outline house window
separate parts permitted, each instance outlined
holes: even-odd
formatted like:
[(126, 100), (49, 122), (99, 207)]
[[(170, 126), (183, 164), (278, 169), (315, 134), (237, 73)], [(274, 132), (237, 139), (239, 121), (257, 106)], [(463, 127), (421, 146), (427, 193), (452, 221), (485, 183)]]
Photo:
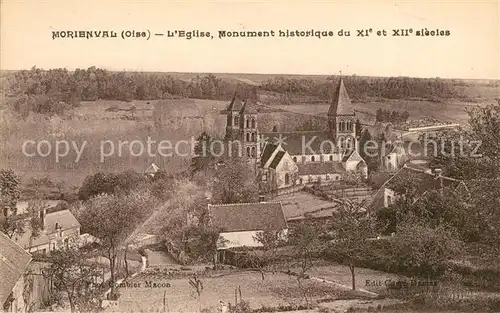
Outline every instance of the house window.
[(315, 161), (315, 157), (313, 155), (311, 158), (312, 163), (313, 162)]
[(299, 180), (300, 185), (304, 184), (303, 183), (303, 179), (301, 177)]
[(329, 180), (329, 175), (327, 173), (325, 176), (326, 181), (327, 180)]
[(335, 178), (335, 180), (337, 180), (338, 181), (340, 177), (337, 175)]
[(56, 250), (56, 244), (54, 243), (52, 243), (52, 249), (53, 251)]
[(262, 181), (267, 181), (267, 174), (263, 174), (262, 177)]
[(333, 161), (333, 155), (330, 155), (329, 158), (330, 161)]
[(285, 183), (287, 186), (290, 182), (289, 183), (290, 178), (288, 173), (286, 173), (285, 176)]

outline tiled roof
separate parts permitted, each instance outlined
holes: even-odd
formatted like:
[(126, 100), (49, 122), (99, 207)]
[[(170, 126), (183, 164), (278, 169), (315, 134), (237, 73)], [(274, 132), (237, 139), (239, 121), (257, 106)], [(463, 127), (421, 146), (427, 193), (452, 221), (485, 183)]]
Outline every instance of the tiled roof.
[(60, 225), (62, 230), (68, 230), (74, 228), (80, 227), (80, 224), (74, 216), (69, 210), (63, 210), (54, 212), (50, 213), (47, 213), (45, 217), (45, 227), (38, 237), (30, 238), (32, 233), (28, 226), (20, 237), (15, 238), (16, 243), (25, 248), (27, 248), (31, 245), (33, 247), (49, 243), (50, 242), (49, 235), (56, 232), (56, 222)]
[(276, 169), (277, 166), (285, 154), (285, 152), (283, 151), (278, 151), (276, 155), (272, 161), (269, 167), (273, 169)]
[(344, 156), (342, 160), (342, 162), (346, 162), (350, 157), (353, 153), (355, 151), (353, 150), (349, 151), (344, 155)]
[(279, 230), (287, 228), (287, 225), (281, 203), (273, 202), (261, 202), (259, 203), (245, 203), (218, 205), (209, 205), (208, 207), (211, 220), (214, 226), (221, 228), (223, 232), (253, 231), (257, 230), (274, 229)]
[(431, 190), (437, 190), (441, 188), (441, 179), (443, 183), (443, 187), (457, 187), (460, 183), (460, 181), (455, 179), (443, 176), (439, 178), (435, 175), (418, 169), (412, 168), (405, 166), (393, 176), (390, 180), (387, 185), (388, 188), (392, 188), (396, 183), (397, 185), (398, 180), (407, 179), (411, 180), (417, 188), (417, 196), (421, 195), (425, 192)]
[(272, 155), (278, 146), (274, 144), (270, 143), (267, 143), (265, 146), (263, 153), (262, 151), (261, 160), (261, 164), (263, 167)]
[[(335, 140), (331, 139), (329, 132), (321, 131), (305, 131), (301, 132), (276, 132), (260, 133), (271, 143), (276, 143), (281, 140), (282, 142), (282, 148), (287, 151), (291, 155), (300, 155), (307, 154), (305, 155), (318, 154), (332, 154), (337, 152)], [(322, 142), (324, 146), (321, 146)]]
[(310, 162), (312, 163), (297, 164), (298, 170), (299, 175), (320, 175), (338, 173), (344, 173), (345, 169), (340, 162), (320, 162), (316, 163)]
[(7, 237), (4, 233), (0, 232), (0, 275), (1, 279), (0, 288), (0, 305), (3, 305), (17, 282), (24, 273), (27, 266), (31, 260), (31, 255), (24, 250), (23, 248)]
[(329, 116), (342, 115), (354, 115), (355, 113), (349, 96), (346, 89), (342, 78), (341, 77), (333, 95), (331, 104), (328, 113)]
[(152, 163), (145, 171), (146, 174), (153, 174), (159, 171), (161, 169), (154, 163)]
[(449, 187), (457, 188), (463, 183), (459, 180), (443, 176), (439, 178), (434, 174), (415, 168), (409, 167), (405, 165), (381, 186), (374, 196), (370, 205), (371, 209), (378, 209), (384, 207), (384, 201), (383, 197), (385, 188), (392, 189), (398, 182), (398, 180), (408, 179), (412, 181), (416, 187), (416, 197), (418, 198), (428, 191), (441, 189), (441, 179), (444, 188)]

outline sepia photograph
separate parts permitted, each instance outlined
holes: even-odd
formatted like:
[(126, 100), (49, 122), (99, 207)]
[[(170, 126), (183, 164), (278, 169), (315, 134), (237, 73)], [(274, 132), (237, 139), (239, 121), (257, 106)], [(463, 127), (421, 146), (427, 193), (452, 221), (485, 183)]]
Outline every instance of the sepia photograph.
[(339, 313), (348, 312), (417, 313), (500, 312), (500, 2), (496, 1), (215, 1), (70, 1), (0, 0), (0, 313), (56, 312)]

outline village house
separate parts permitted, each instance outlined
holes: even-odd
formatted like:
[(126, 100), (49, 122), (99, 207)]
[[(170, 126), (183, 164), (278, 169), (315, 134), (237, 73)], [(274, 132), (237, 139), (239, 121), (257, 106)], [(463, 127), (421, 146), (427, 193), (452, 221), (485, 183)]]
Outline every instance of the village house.
[(390, 172), (395, 172), (399, 170), (408, 160), (408, 156), (403, 143), (399, 140), (394, 140), (396, 141), (386, 143), (383, 155), (381, 155), (381, 165), (384, 170)]
[(47, 200), (37, 200), (33, 201), (21, 201), (16, 204), (16, 215), (9, 217), (15, 219), (27, 219), (32, 218), (27, 214), (29, 210), (34, 210), (34, 212), (40, 220), (42, 228), (38, 234), (34, 234), (30, 227), (25, 227), (24, 232), (20, 235), (15, 235), (13, 240), (27, 251), (31, 253), (40, 253), (44, 255), (52, 251), (69, 244), (70, 239), (79, 240), (80, 232), (80, 224), (70, 210), (60, 205), (61, 201)]
[(20, 246), (0, 231), (0, 276), (1, 280), (0, 287), (0, 303), (2, 306), (2, 311), (9, 312), (25, 312), (25, 302), (23, 296), (25, 285), (24, 275), (28, 266), (32, 259), (31, 255)]
[(267, 230), (281, 231), (283, 238), (286, 238), (288, 230), (288, 225), (280, 202), (260, 202), (256, 203), (244, 203), (213, 205), (208, 204), (208, 209), (210, 220), (213, 226), (221, 229), (220, 237), (222, 241), (217, 250), (223, 250), (238, 247), (259, 247), (263, 245), (254, 237), (260, 232)]
[(246, 158), (255, 164), (258, 179), (261, 187), (267, 184), (267, 190), (279, 189), (321, 181), (331, 182), (341, 180), (346, 172), (358, 172), (367, 177), (367, 165), (360, 155), (356, 135), (356, 115), (342, 78), (341, 78), (335, 90), (328, 113), (328, 128), (324, 131), (270, 132), (271, 133), (260, 132), (257, 121), (258, 111), (253, 101), (242, 102), (235, 96), (226, 110), (227, 120), (225, 141), (230, 142), (237, 141), (241, 142), (241, 150)]
[(399, 181), (410, 180), (415, 187), (416, 191), (415, 196), (417, 200), (424, 196), (426, 192), (433, 190), (440, 190), (449, 187), (457, 189), (462, 187), (465, 192), (468, 189), (462, 181), (441, 175), (441, 171), (438, 169), (431, 169), (423, 170), (406, 164), (383, 184), (375, 194), (369, 207), (370, 211), (374, 212), (382, 208), (388, 207), (396, 202), (398, 195), (394, 189), (394, 185)]
[(144, 174), (153, 178), (154, 178), (155, 174), (161, 169), (154, 163), (151, 163), (146, 169), (144, 172)]

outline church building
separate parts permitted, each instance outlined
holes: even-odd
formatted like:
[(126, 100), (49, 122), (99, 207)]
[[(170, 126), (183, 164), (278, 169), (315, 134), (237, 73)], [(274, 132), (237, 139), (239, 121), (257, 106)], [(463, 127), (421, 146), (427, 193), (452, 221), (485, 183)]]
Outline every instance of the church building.
[(267, 132), (260, 132), (257, 123), (258, 112), (255, 103), (251, 101), (242, 102), (235, 96), (226, 110), (227, 120), (225, 142), (237, 142), (243, 155), (255, 165), (260, 186), (268, 186), (264, 189), (272, 190), (313, 183), (341, 181), (348, 172), (356, 172), (367, 177), (367, 165), (360, 155), (356, 135), (356, 115), (342, 78), (341, 77), (334, 91), (328, 114), (328, 122), (327, 129), (323, 131)]

